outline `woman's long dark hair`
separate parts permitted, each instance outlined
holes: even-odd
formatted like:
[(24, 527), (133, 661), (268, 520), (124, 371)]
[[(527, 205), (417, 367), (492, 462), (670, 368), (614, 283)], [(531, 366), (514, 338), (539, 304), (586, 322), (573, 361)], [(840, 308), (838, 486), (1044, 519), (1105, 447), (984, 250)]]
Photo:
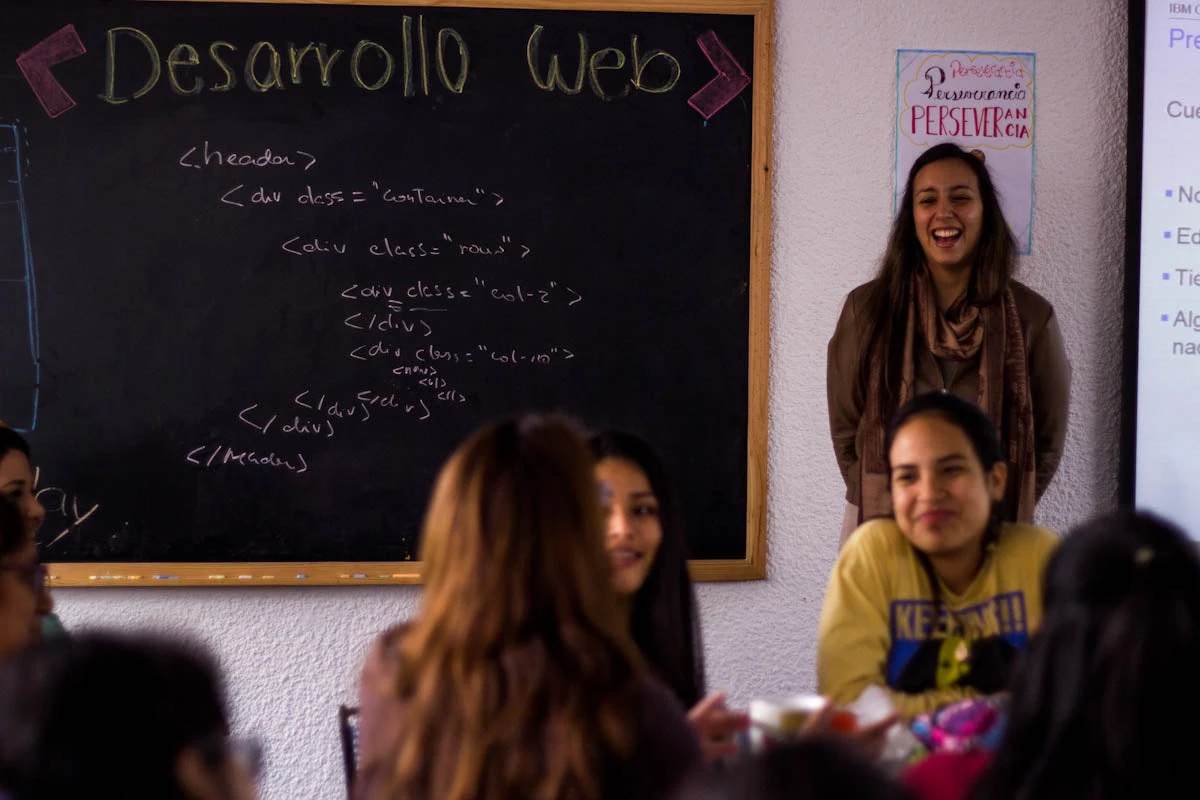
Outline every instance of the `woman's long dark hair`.
[(1010, 717), (1001, 745), (973, 793), (974, 800), (1109, 800), (1175, 798), (1195, 782), (1198, 738), (1194, 726), (1200, 712), (1200, 564), (1195, 542), (1174, 526), (1149, 514), (1124, 510), (1098, 517), (1070, 532), (1047, 567), (1044, 579), (1044, 616), (1042, 625), (1014, 672)]
[(983, 306), (997, 300), (1007, 289), (1016, 267), (1017, 243), (1004, 217), (993, 181), (982, 160), (954, 143), (947, 142), (930, 147), (918, 157), (910, 170), (877, 274), (866, 299), (863, 317), (866, 326), (863, 337), (864, 351), (859, 363), (861, 387), (869, 386), (870, 371), (875, 368), (875, 354), (881, 350), (883, 373), (880, 377), (878, 405), (885, 415), (896, 407), (903, 359), (904, 336), (912, 277), (924, 264), (924, 255), (916, 233), (913, 208), (915, 179), (920, 170), (929, 164), (946, 159), (955, 159), (967, 165), (976, 177), (983, 209), (982, 229), (975, 255), (968, 295), (973, 305)]
[(10, 451), (13, 450), (23, 453), (26, 457), (30, 457), (30, 449), (27, 440), (18, 432), (4, 424), (0, 422), (0, 459)]
[(18, 552), (26, 543), (29, 536), (25, 521), (18, 507), (6, 497), (0, 496), (0, 561)]
[[(0, 560), (15, 553), (25, 545), (28, 538), (25, 520), (20, 510), (12, 501), (5, 497), (0, 497)], [(0, 460), (13, 450), (30, 457), (30, 448), (24, 436), (0, 422)]]
[[(891, 479), (891, 447), (899, 431), (910, 421), (918, 416), (933, 415), (945, 420), (963, 432), (987, 475), (997, 463), (1005, 462), (1003, 448), (995, 425), (980, 407), (950, 392), (929, 392), (914, 398), (899, 409), (892, 419), (885, 437), (885, 451), (889, 466), (889, 487)], [(929, 556), (914, 547), (914, 551), (931, 585), (934, 609), (934, 629), (940, 615), (941, 597), (940, 584)], [(999, 535), (1003, 508), (1000, 501), (993, 503), (983, 540), (985, 550), (996, 542)]]
[(633, 598), (631, 633), (644, 658), (656, 676), (671, 688), (685, 708), (690, 708), (704, 696), (705, 678), (701, 636), (694, 592), (687, 565), (688, 550), (664, 467), (654, 448), (641, 438), (627, 432), (605, 431), (591, 436), (591, 447), (597, 461), (607, 458), (621, 459), (636, 465), (646, 476), (658, 502), (662, 541), (644, 582)]

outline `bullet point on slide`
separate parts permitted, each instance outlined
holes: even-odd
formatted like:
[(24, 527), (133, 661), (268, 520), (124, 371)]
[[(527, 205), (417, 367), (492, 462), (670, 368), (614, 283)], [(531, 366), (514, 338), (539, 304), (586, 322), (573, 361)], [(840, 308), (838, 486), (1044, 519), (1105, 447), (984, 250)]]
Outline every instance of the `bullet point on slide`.
[(1161, 321), (1165, 322), (1169, 320), (1169, 315), (1165, 314), (1162, 314), (1160, 318), (1161, 318)]
[(1170, 274), (1166, 272), (1165, 271), (1162, 275), (1163, 280), (1169, 280), (1170, 278)]
[(1171, 235), (1170, 231), (1165, 231), (1163, 235), (1165, 240), (1166, 239), (1170, 239)]
[(1165, 196), (1169, 198), (1173, 196), (1173, 192), (1170, 188), (1165, 191)]

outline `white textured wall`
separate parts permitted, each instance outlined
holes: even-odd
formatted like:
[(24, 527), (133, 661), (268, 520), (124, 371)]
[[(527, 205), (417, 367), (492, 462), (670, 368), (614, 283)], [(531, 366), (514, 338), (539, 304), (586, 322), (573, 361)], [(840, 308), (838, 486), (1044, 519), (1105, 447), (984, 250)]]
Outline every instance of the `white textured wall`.
[[(842, 488), (829, 441), (824, 395), (825, 346), (846, 291), (871, 276), (891, 219), (895, 49), (902, 48), (1031, 51), (1037, 54), (1034, 252), (1021, 265), (1021, 278), (1045, 295), (1058, 310), (1074, 372), (1070, 429), (1062, 468), (1042, 506), (1042, 521), (1060, 528), (1115, 502), (1119, 407), (1125, 151), (1126, 4), (1115, 0), (1019, 0), (988, 2), (777, 0), (774, 210), (768, 580), (752, 584), (704, 585), (700, 591), (711, 684), (728, 689), (736, 700), (809, 688), (813, 685), (816, 621), (840, 523)], [(69, 626), (157, 627), (190, 632), (211, 644), (227, 668), (238, 728), (255, 731), (268, 742), (270, 760), (264, 793), (267, 800), (337, 798), (343, 790), (334, 709), (351, 697), (363, 651), (373, 634), (413, 612), (418, 596), (415, 589), (58, 590), (59, 611)]]

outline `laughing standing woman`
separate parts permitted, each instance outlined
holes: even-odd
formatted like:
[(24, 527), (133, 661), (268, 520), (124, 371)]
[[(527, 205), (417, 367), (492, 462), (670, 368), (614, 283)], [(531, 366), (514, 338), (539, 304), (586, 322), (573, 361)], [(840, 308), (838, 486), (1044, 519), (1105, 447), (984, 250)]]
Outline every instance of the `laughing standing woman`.
[(912, 166), (877, 277), (849, 293), (828, 350), (827, 391), (833, 445), (846, 486), (847, 511), (841, 541), (861, 522), (890, 514), (884, 434), (892, 414), (914, 396), (930, 391), (948, 391), (980, 405), (999, 430), (1010, 479), (1002, 504), (1004, 519), (1027, 523), (1059, 464), (1066, 428), (1070, 371), (1053, 307), (1042, 296), (1012, 279), (1018, 248), (1001, 210), (994, 185), (982, 159), (950, 142), (927, 149)]

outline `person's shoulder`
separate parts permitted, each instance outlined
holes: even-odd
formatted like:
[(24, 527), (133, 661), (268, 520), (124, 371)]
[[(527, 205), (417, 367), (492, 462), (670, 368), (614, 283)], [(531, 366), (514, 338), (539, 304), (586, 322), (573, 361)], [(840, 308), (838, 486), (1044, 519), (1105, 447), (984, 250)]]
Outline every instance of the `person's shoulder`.
[(1022, 317), (1030, 321), (1041, 321), (1053, 314), (1053, 306), (1047, 299), (1034, 290), (1016, 280), (1012, 280), (1009, 285), (1014, 297), (1018, 310)]
[(410, 628), (410, 623), (405, 622), (392, 627), (387, 630), (378, 636), (376, 640), (376, 645), (381, 648), (390, 651), (394, 651), (399, 648)]
[(850, 534), (839, 555), (838, 562), (843, 568), (854, 568), (858, 565), (867, 564), (876, 565), (882, 562), (891, 560), (901, 555), (908, 543), (893, 518), (876, 518), (863, 523)]
[(630, 697), (641, 755), (635, 761), (640, 759), (647, 765), (658, 763), (667, 767), (668, 771), (676, 773), (675, 778), (702, 762), (702, 754), (695, 730), (688, 721), (686, 711), (672, 691), (664, 684), (648, 674), (642, 674), (634, 680)]
[[(841, 347), (852, 346), (858, 354), (854, 357), (857, 364), (857, 358), (862, 356), (861, 349), (866, 338), (865, 333), (872, 316), (869, 312), (870, 298), (875, 281), (871, 281), (854, 288), (846, 295), (830, 345), (832, 356), (836, 349), (835, 343), (842, 342)], [(850, 353), (845, 353), (843, 358), (850, 359)]]
[(1041, 558), (1047, 558), (1057, 548), (1061, 541), (1061, 536), (1056, 532), (1048, 528), (1031, 524), (1013, 523), (1005, 523), (1002, 527), (998, 545), (1010, 551), (1017, 551), (1027, 554), (1035, 554)]
[(652, 741), (664, 742), (670, 751), (681, 746), (685, 759), (693, 744), (698, 750), (699, 744), (694, 730), (688, 721), (687, 711), (677, 697), (666, 684), (646, 672), (634, 678), (627, 697), (632, 711), (639, 737), (647, 737)]
[(881, 517), (866, 521), (855, 529), (847, 540), (842, 552), (852, 549), (859, 550), (867, 550), (892, 549), (905, 540), (895, 520), (889, 517)]
[(874, 279), (857, 286), (848, 293), (846, 302), (854, 308), (859, 309), (865, 305), (867, 299), (878, 283), (878, 279)]
[(372, 642), (364, 662), (363, 675), (365, 679), (376, 678), (391, 674), (399, 660), (400, 647), (405, 634), (409, 628), (409, 624), (405, 623), (387, 630), (380, 635)]
[(635, 679), (631, 687), (631, 694), (635, 709), (639, 709), (641, 714), (648, 714), (653, 718), (660, 718), (664, 715), (671, 716), (686, 717), (686, 711), (677, 697), (665, 684), (656, 678), (647, 673), (639, 676)]

